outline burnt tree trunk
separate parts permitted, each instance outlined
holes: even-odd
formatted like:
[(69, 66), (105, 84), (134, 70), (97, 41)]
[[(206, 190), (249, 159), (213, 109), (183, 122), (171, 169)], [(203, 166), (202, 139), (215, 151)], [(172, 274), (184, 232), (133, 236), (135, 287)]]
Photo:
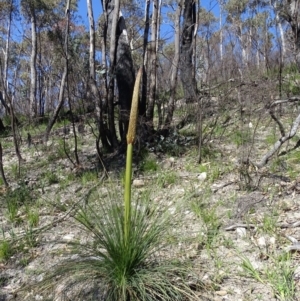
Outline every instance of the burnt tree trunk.
[[(109, 121), (110, 131), (115, 126), (112, 123), (114, 111), (114, 106), (113, 102), (114, 98), (114, 77), (116, 80), (118, 91), (118, 102), (120, 110), (119, 123), (120, 125), (119, 130), (122, 141), (125, 141), (128, 126), (131, 103), (135, 78), (132, 59), (124, 17), (121, 14), (119, 0), (108, 0), (106, 3), (106, 10), (108, 18), (108, 23), (107, 30), (110, 37), (110, 74), (108, 102)], [(115, 134), (112, 132), (113, 144), (115, 144)]]
[(185, 99), (187, 103), (195, 101), (196, 91), (196, 87), (195, 78), (192, 76), (193, 72), (193, 60), (192, 62), (193, 54), (193, 45), (194, 31), (196, 19), (196, 8), (194, 0), (184, 0), (183, 25), (181, 44), (180, 71), (180, 75), (183, 87)]
[(135, 78), (132, 59), (131, 52), (128, 39), (124, 16), (120, 15), (117, 30), (117, 41), (116, 64), (116, 76), (118, 91), (120, 111), (120, 133), (122, 141), (125, 141), (128, 128), (130, 110)]

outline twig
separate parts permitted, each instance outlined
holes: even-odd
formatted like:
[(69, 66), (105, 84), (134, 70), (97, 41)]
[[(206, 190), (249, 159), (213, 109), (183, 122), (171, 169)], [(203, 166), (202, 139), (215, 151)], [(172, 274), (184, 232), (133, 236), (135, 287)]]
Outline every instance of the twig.
[[(238, 228), (255, 228), (263, 225), (261, 223), (256, 225), (252, 224), (248, 224), (238, 223), (236, 224), (235, 224), (228, 226), (223, 229), (226, 231), (232, 231), (237, 229)], [(300, 226), (300, 221), (299, 221), (292, 223), (278, 224), (275, 226), (282, 229), (291, 228), (295, 228)]]

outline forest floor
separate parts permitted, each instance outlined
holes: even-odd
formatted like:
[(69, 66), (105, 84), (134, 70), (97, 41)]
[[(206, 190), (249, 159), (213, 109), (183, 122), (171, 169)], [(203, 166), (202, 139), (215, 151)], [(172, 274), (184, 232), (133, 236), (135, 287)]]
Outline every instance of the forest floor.
[[(242, 129), (232, 116), (230, 122), (224, 115), (224, 122), (218, 121), (219, 126), (212, 125), (207, 127), (206, 141), (202, 148), (202, 163), (198, 164), (198, 149), (194, 142), (196, 126), (191, 124), (184, 127), (178, 136), (159, 142), (163, 148), (143, 152), (133, 169), (133, 197), (140, 195), (145, 191), (150, 191), (151, 200), (181, 209), (182, 228), (178, 230), (178, 236), (176, 242), (177, 256), (191, 261), (193, 274), (203, 285), (199, 293), (199, 300), (265, 301), (280, 300), (300, 300), (300, 259), (297, 247), (300, 240), (300, 163), (300, 148), (291, 150), (299, 137), (294, 138), (288, 146), (284, 145), (285, 153), (277, 153), (264, 168), (257, 169), (250, 164), (244, 167), (241, 160), (248, 156), (257, 160), (268, 151), (279, 137), (279, 130), (266, 123), (260, 127), (254, 127), (255, 121), (244, 123)], [(122, 192), (125, 161), (124, 155), (107, 157), (104, 163), (107, 169), (106, 177), (95, 150), (95, 138), (87, 126), (84, 133), (78, 136), (80, 168), (76, 168), (66, 156), (65, 151), (74, 159), (72, 132), (65, 137), (62, 128), (55, 130), (47, 144), (39, 144), (38, 136), (42, 128), (31, 132), (34, 143), (29, 149), (25, 142), (21, 146), (21, 153), (24, 160), (19, 168), (11, 137), (2, 139), (4, 169), (11, 189), (1, 188), (0, 225), (0, 300), (70, 300), (63, 296), (61, 286), (47, 296), (26, 285), (42, 282), (46, 270), (58, 262), (70, 241), (84, 239), (85, 233), (75, 220), (72, 211), (76, 205), (84, 203), (90, 190), (95, 188), (101, 197), (107, 197), (110, 191)], [(21, 136), (26, 137), (25, 131)]]

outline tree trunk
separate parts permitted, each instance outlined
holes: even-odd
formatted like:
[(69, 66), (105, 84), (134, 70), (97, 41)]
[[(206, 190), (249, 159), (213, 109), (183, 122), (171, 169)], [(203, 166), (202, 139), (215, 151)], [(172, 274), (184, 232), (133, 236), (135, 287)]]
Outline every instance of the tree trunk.
[(32, 33), (31, 42), (32, 46), (31, 53), (30, 68), (31, 72), (30, 93), (30, 117), (33, 118), (35, 117), (37, 113), (36, 98), (36, 93), (37, 73), (36, 68), (37, 48), (37, 35), (36, 26), (37, 28), (36, 20), (35, 9), (33, 4), (30, 5), (31, 17), (31, 35)]
[(108, 0), (106, 3), (106, 9), (108, 16), (108, 32), (110, 35), (110, 49), (109, 53), (110, 63), (109, 74), (110, 78), (108, 84), (108, 98), (107, 96), (108, 104), (107, 102), (108, 108), (108, 124), (109, 136), (110, 144), (114, 150), (118, 145), (118, 141), (116, 133), (114, 113), (114, 103), (115, 81), (116, 62), (117, 40), (117, 27), (119, 18), (120, 4), (120, 0)]
[(148, 106), (146, 114), (147, 120), (149, 124), (150, 128), (153, 128), (153, 123), (154, 109), (156, 94), (156, 87), (157, 65), (157, 51), (156, 53), (157, 47), (156, 48), (157, 42), (157, 29), (158, 13), (159, 9), (158, 5), (158, 0), (153, 0), (152, 20), (151, 31), (151, 38), (149, 52), (150, 75), (149, 92)]
[[(102, 100), (96, 83), (95, 60), (95, 25), (91, 0), (87, 0), (87, 4), (89, 20), (89, 30), (90, 34), (89, 36), (90, 40), (89, 57), (89, 84), (91, 88), (93, 98), (96, 103), (96, 111), (98, 127), (99, 133), (97, 139), (97, 149), (100, 150), (99, 146), (100, 138), (103, 145), (108, 150), (110, 147), (105, 134), (106, 132), (104, 126), (103, 119), (102, 104)], [(104, 54), (104, 62), (106, 62), (105, 57), (105, 51)]]
[[(9, 18), (7, 28), (7, 36), (5, 48), (4, 59), (3, 81), (3, 86), (6, 92), (7, 90), (8, 92), (8, 63), (10, 46), (10, 42), (11, 26), (12, 21), (13, 5), (12, 0), (10, 2), (9, 14)], [(6, 114), (10, 115), (10, 109), (8, 105), (7, 104), (5, 97), (5, 93), (3, 94), (1, 98), (1, 102), (5, 109), (6, 113)]]
[(195, 2), (192, 0), (184, 0), (183, 26), (181, 45), (181, 70), (180, 74), (184, 92), (185, 99), (187, 103), (191, 102), (195, 99), (196, 93), (196, 89), (195, 78), (191, 77), (193, 66), (192, 59), (193, 47), (193, 43), (196, 14), (195, 13)]
[(69, 33), (70, 13), (70, 1), (72, 0), (67, 0), (66, 11), (66, 28), (64, 46), (65, 44), (65, 63), (64, 70), (62, 75), (60, 87), (59, 94), (58, 104), (53, 114), (53, 115), (49, 121), (46, 131), (45, 136), (45, 141), (48, 141), (51, 130), (56, 121), (64, 102), (64, 97), (65, 85), (67, 77), (68, 69), (68, 39)]
[(175, 29), (174, 52), (174, 57), (172, 63), (170, 75), (170, 97), (168, 103), (167, 109), (167, 113), (164, 126), (165, 128), (169, 128), (173, 117), (173, 113), (175, 108), (175, 100), (178, 78), (178, 72), (180, 56), (180, 21), (182, 9), (182, 3), (180, 2), (177, 7), (175, 15), (174, 27)]
[(130, 110), (135, 78), (133, 67), (133, 63), (132, 59), (131, 52), (128, 40), (127, 32), (124, 18), (120, 12), (117, 30), (117, 41), (116, 64), (116, 75), (118, 91), (120, 111), (120, 135), (123, 142), (125, 142), (128, 128)]
[(126, 27), (125, 20), (120, 11), (120, 0), (109, 0), (106, 4), (106, 9), (108, 17), (108, 31), (110, 35), (110, 78), (108, 88), (108, 118), (109, 128), (111, 135), (111, 143), (114, 149), (118, 144), (115, 128), (114, 117), (114, 77), (116, 79), (118, 90), (118, 101), (120, 109), (120, 114), (119, 118), (120, 124), (120, 134), (122, 141), (125, 141), (129, 118), (129, 114), (131, 106), (131, 102), (135, 78), (134, 73), (130, 47), (129, 45)]
[(149, 19), (150, 19), (149, 15), (150, 11), (150, 0), (146, 0), (145, 15), (145, 25), (143, 39), (143, 68), (142, 83), (141, 102), (139, 108), (139, 115), (145, 117), (146, 111), (147, 98), (148, 78), (147, 74), (148, 56), (147, 45), (148, 47), (148, 40), (150, 23)]
[(2, 145), (0, 141), (0, 174), (4, 184), (7, 189), (9, 186), (9, 185), (6, 179), (3, 166), (3, 156)]

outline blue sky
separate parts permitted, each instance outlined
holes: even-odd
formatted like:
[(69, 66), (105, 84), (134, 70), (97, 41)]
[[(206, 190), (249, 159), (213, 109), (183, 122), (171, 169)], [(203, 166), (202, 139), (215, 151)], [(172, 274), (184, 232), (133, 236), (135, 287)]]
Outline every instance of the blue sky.
[[(87, 27), (88, 25), (87, 6), (87, 1), (85, 0), (79, 0), (78, 11), (78, 16), (79, 14), (82, 18), (83, 22)], [(95, 22), (97, 22), (98, 19), (102, 11), (101, 0), (92, 0), (94, 15)]]

